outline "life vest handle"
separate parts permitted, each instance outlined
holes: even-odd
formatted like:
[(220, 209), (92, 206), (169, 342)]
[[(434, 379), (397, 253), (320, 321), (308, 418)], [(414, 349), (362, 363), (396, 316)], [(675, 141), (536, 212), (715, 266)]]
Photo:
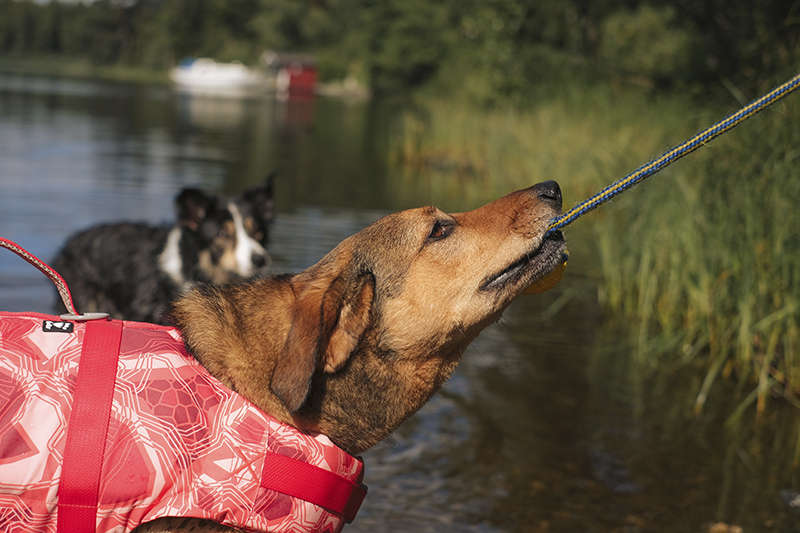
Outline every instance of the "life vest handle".
[(0, 246), (11, 251), (32, 265), (47, 276), (56, 287), (63, 303), (69, 315), (76, 316), (81, 316), (76, 311), (68, 285), (60, 275), (51, 267), (16, 243), (7, 239), (0, 237)]

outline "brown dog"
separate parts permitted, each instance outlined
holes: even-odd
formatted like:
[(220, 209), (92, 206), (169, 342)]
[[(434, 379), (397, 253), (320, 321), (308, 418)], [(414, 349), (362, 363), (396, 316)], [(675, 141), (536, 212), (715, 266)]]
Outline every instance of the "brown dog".
[[(504, 309), (528, 287), (562, 263), (565, 245), (560, 232), (547, 233), (548, 222), (561, 212), (561, 194), (557, 183), (550, 181), (513, 193), (468, 213), (448, 214), (432, 207), (403, 211), (381, 219), (341, 243), (315, 265), (296, 275), (283, 275), (234, 286), (197, 288), (174, 305), (171, 318), (181, 330), (187, 348), (209, 372), (267, 413), (302, 430), (322, 433), (350, 454), (358, 454), (382, 440), (435, 393), (456, 368), (466, 347), (484, 327), (498, 320)], [(190, 527), (185, 523), (156, 521), (150, 530)]]

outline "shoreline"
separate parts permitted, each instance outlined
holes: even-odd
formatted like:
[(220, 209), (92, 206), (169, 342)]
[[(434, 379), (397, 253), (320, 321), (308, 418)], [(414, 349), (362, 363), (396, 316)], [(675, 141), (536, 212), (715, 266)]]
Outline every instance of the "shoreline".
[[(88, 59), (82, 58), (51, 56), (46, 57), (38, 56), (29, 58), (19, 57), (0, 57), (0, 74), (15, 75), (44, 76), (77, 79), (84, 79), (168, 86), (172, 84), (168, 71), (158, 71), (121, 65), (99, 66), (91, 63)], [(371, 97), (371, 90), (349, 80), (317, 83), (314, 92), (316, 96), (347, 99), (367, 99)], [(264, 90), (265, 95), (272, 91)]]
[(118, 65), (108, 66), (100, 66), (92, 64), (88, 59), (53, 56), (47, 57), (0, 57), (0, 74), (15, 74), (83, 79), (90, 79), (110, 81), (120, 81), (136, 83), (161, 84), (166, 85), (170, 83), (169, 77), (167, 72), (156, 71), (139, 68)]

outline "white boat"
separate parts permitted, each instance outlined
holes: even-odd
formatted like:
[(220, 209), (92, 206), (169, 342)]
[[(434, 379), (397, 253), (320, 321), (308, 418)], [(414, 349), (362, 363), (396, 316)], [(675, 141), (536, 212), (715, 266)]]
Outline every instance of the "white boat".
[(221, 63), (209, 58), (190, 58), (184, 60), (176, 67), (170, 70), (170, 78), (179, 89), (186, 89), (192, 91), (218, 93), (251, 91), (266, 88), (266, 77), (263, 72), (247, 67), (237, 60), (231, 63)]

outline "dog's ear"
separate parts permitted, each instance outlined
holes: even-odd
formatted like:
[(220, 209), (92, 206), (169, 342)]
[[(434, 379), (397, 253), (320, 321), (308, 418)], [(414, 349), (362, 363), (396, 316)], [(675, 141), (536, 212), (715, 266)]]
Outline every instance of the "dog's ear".
[(273, 172), (268, 175), (263, 185), (246, 190), (243, 194), (244, 199), (252, 203), (255, 209), (255, 214), (266, 224), (271, 223), (274, 219), (274, 182), (277, 174)]
[[(321, 356), (317, 362), (317, 367), (326, 372), (334, 372), (342, 367), (358, 344), (369, 323), (375, 289), (375, 283), (374, 276), (370, 273), (363, 273), (355, 277), (355, 281), (350, 283), (343, 287), (336, 287), (334, 283), (326, 294), (323, 306), (331, 308), (322, 311), (325, 344), (320, 348)], [(335, 289), (342, 292), (332, 294)]]
[(187, 188), (182, 190), (176, 198), (175, 202), (175, 206), (179, 223), (187, 227), (193, 231), (197, 231), (200, 225), (205, 218), (211, 205), (213, 198), (205, 194), (202, 190), (194, 188)]
[(349, 280), (340, 275), (331, 282), (323, 284), (311, 282), (306, 286), (294, 304), (292, 325), (272, 378), (271, 389), (291, 412), (295, 412), (302, 406), (308, 394), (313, 373), (318, 369), (328, 372), (334, 372), (343, 366), (357, 345), (369, 322), (375, 288), (374, 276), (368, 273), (354, 276)]

